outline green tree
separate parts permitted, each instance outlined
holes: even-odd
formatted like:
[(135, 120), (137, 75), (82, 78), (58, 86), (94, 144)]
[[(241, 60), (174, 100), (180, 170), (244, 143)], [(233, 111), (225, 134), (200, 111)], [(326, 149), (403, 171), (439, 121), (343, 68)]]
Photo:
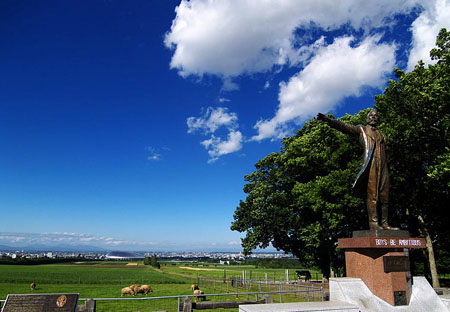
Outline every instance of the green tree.
[[(283, 139), (280, 153), (271, 153), (256, 164), (256, 171), (245, 176), (246, 184), (243, 191), (247, 194), (245, 201), (241, 201), (235, 212), (231, 229), (246, 233), (241, 243), (246, 254), (258, 247), (264, 248), (271, 244), (278, 250), (293, 253), (305, 266), (318, 265), (326, 278), (333, 274), (332, 270), (342, 267), (344, 255), (336, 250), (337, 238), (350, 236), (352, 230), (360, 229), (367, 226), (366, 222), (367, 218), (363, 201), (351, 195), (351, 186), (359, 168), (358, 161), (362, 155), (357, 140), (346, 136), (332, 129), (327, 125), (314, 119), (307, 122), (294, 136)], [(341, 120), (354, 124), (364, 123), (368, 111), (363, 111), (354, 116), (347, 115)]]
[(152, 255), (150, 258), (150, 265), (155, 268), (159, 269), (160, 267), (160, 265), (157, 259), (156, 255)]
[[(256, 164), (256, 171), (246, 176), (244, 191), (248, 196), (236, 209), (231, 229), (246, 233), (241, 243), (246, 254), (258, 247), (265, 248), (271, 243), (276, 249), (294, 253), (304, 265), (318, 264), (324, 276), (330, 276), (330, 269), (342, 266), (342, 253), (335, 252), (337, 238), (350, 236), (352, 230), (367, 228), (367, 217), (362, 199), (351, 196), (351, 185), (359, 169), (360, 149), (354, 140), (313, 119), (307, 122), (294, 136), (283, 139), (280, 153), (271, 153)], [(434, 254), (441, 255), (441, 265), (447, 262), (450, 239), (448, 210), (450, 178), (450, 33), (443, 29), (436, 40), (437, 47), (430, 52), (436, 64), (425, 67), (421, 61), (410, 74), (395, 68), (396, 80), (390, 80), (384, 94), (376, 97), (376, 106), (381, 116), (381, 129), (388, 137), (388, 157), (391, 174), (390, 209), (394, 224), (401, 224), (403, 228), (407, 227), (412, 235), (424, 235), (427, 239), (429, 264), (434, 288), (439, 286)], [(354, 124), (364, 124), (368, 110), (360, 112), (354, 116), (347, 115), (341, 120)]]
[(431, 57), (438, 63), (425, 67), (422, 61), (418, 62), (413, 71), (406, 73), (399, 69), (395, 69), (396, 80), (390, 80), (384, 94), (376, 97), (376, 106), (382, 117), (383, 124), (380, 126), (388, 137), (388, 157), (390, 162), (391, 176), (391, 187), (390, 206), (396, 208), (398, 221), (405, 220), (405, 225), (413, 235), (423, 235), (427, 238), (428, 246), (428, 256), (432, 278), (433, 286), (440, 287), (434, 257), (434, 248), (437, 252), (449, 250), (450, 227), (448, 213), (450, 178), (450, 105), (450, 33), (443, 28), (438, 35), (436, 43), (437, 47), (431, 51)]

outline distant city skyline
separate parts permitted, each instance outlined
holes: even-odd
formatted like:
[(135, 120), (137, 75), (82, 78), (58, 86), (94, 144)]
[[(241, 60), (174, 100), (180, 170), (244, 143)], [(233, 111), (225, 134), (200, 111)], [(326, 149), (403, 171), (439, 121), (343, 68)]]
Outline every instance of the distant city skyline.
[(245, 175), (252, 173), (258, 160), (280, 149), (282, 137), (291, 135), (318, 112), (330, 112), (339, 117), (373, 106), (375, 95), (382, 93), (396, 66), (408, 72), (421, 59), (427, 64), (432, 62), (428, 54), (441, 27), (450, 28), (450, 0), (415, 1), (411, 0), (330, 1), (318, 0), (258, 1), (207, 0), (125, 1), (81, 0), (55, 1), (5, 1), (0, 4), (0, 213), (1, 217), (0, 245), (17, 246), (37, 245), (76, 246), (80, 245), (122, 250), (241, 250), (240, 239), (243, 234), (229, 230), (235, 209), (246, 195), (243, 191)]

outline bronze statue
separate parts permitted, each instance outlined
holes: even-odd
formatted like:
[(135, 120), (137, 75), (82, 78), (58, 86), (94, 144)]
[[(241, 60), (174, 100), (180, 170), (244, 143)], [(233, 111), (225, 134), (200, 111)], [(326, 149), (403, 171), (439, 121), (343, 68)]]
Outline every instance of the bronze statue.
[[(316, 118), (325, 122), (331, 127), (344, 133), (359, 137), (359, 140), (364, 149), (362, 168), (358, 174), (354, 183), (353, 188), (356, 194), (365, 197), (368, 213), (370, 230), (398, 230), (398, 228), (391, 227), (388, 222), (389, 184), (389, 176), (385, 151), (386, 147), (386, 136), (376, 128), (379, 121), (379, 116), (376, 110), (372, 110), (367, 114), (367, 126), (359, 125), (355, 126), (338, 121), (327, 117), (320, 112)], [(378, 205), (381, 206), (381, 225), (380, 227), (377, 209)]]

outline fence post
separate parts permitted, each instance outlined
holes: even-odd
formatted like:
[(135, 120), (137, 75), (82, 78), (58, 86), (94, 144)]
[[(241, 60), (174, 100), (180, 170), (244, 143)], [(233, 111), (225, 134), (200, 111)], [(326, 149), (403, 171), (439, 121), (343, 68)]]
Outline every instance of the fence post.
[(271, 295), (267, 295), (267, 294), (263, 296), (263, 300), (265, 301), (265, 304), (269, 304), (274, 302), (272, 301), (274, 301), (272, 296)]
[(324, 301), (324, 289), (325, 288), (321, 287), (321, 293), (322, 301)]
[(77, 306), (76, 311), (77, 312), (96, 312), (96, 301), (93, 299), (86, 299), (84, 305), (80, 306)]
[(310, 291), (309, 293), (310, 288), (308, 286), (307, 289), (307, 302), (310, 302)]
[(178, 301), (177, 304), (177, 311), (180, 312), (180, 302), (181, 304), (180, 296), (178, 296), (177, 301)]
[(282, 303), (282, 292), (281, 294), (282, 290), (282, 285), (280, 281), (279, 287), (279, 291), (280, 303)]
[(188, 297), (184, 297), (183, 304), (183, 312), (192, 312), (192, 300)]
[(246, 288), (247, 296), (247, 300), (249, 300), (249, 296), (248, 291), (249, 293), (248, 288), (248, 283), (246, 283)]

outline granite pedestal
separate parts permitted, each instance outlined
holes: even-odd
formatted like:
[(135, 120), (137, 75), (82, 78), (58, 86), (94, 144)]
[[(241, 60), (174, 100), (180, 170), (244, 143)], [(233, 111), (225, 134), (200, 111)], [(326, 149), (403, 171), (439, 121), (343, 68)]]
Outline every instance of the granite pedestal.
[(393, 306), (409, 305), (411, 297), (411, 275), (409, 265), (409, 249), (414, 248), (426, 248), (426, 242), (424, 238), (410, 238), (408, 231), (397, 231), (375, 230), (373, 231), (355, 231), (352, 238), (348, 238), (338, 239), (338, 247), (345, 250), (346, 273), (346, 277), (360, 278), (372, 293), (381, 299)]

